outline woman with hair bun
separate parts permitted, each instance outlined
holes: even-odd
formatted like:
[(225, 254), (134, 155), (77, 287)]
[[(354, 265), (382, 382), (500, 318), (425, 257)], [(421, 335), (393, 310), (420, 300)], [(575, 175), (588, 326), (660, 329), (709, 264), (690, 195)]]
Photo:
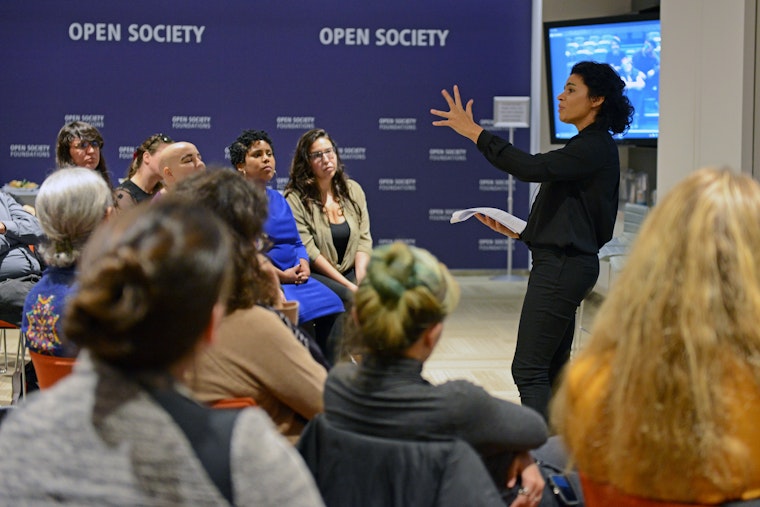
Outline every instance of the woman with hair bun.
[(440, 440), (461, 439), (467, 442), (480, 454), (498, 487), (503, 490), (514, 487), (511, 496), (517, 494), (516, 475), (520, 476), (520, 499), (515, 505), (537, 505), (543, 493), (544, 481), (528, 451), (542, 445), (547, 440), (547, 427), (539, 414), (533, 410), (489, 395), (484, 389), (464, 380), (450, 381), (440, 385), (431, 385), (421, 375), (424, 363), (430, 356), (442, 335), (444, 319), (455, 309), (459, 299), (459, 287), (445, 266), (425, 250), (398, 242), (378, 247), (372, 253), (366, 275), (355, 294), (354, 315), (357, 329), (351, 345), (353, 352), (363, 354), (362, 364), (344, 363), (335, 366), (329, 373), (324, 392), (325, 412), (331, 424), (341, 429), (371, 436), (405, 440)]
[(598, 250), (611, 239), (617, 214), (620, 171), (618, 149), (612, 136), (628, 129), (634, 110), (624, 92), (625, 84), (609, 64), (585, 61), (575, 64), (561, 94), (557, 97), (560, 121), (576, 126), (578, 132), (564, 147), (547, 153), (529, 154), (515, 147), (505, 140), (485, 130), (473, 120), (472, 99), (463, 106), (458, 87), (454, 85), (454, 98), (446, 90), (442, 92), (450, 111), (431, 109), (431, 113), (445, 119), (433, 121), (434, 126), (447, 126), (474, 142), (491, 164), (523, 181), (540, 182), (541, 186), (529, 214), (526, 227), (519, 235), (485, 216), (477, 215), (479, 220), (498, 232), (525, 242), (531, 250), (532, 266), (520, 318), (512, 373), (520, 394), (522, 404), (535, 409), (548, 419), (548, 403), (560, 372), (569, 359), (575, 328), (575, 316), (577, 308), (596, 283), (599, 273)]
[(73, 373), (50, 389), (30, 398), (24, 407), (6, 417), (0, 432), (0, 485), (5, 503), (40, 505), (160, 505), (319, 506), (323, 504), (306, 468), (288, 444), (276, 433), (266, 415), (258, 409), (222, 410), (207, 408), (192, 399), (179, 380), (198, 353), (214, 340), (218, 323), (223, 315), (232, 275), (230, 267), (231, 242), (225, 225), (203, 208), (168, 197), (155, 205), (126, 212), (95, 233), (82, 254), (77, 292), (71, 298), (64, 321), (65, 336), (82, 348)]
[(42, 277), (27, 296), (22, 315), (22, 332), (26, 338), (29, 349), (41, 354), (68, 357), (75, 357), (79, 349), (64, 337), (62, 317), (67, 298), (73, 293), (77, 264), (85, 244), (94, 230), (110, 213), (113, 207), (111, 191), (101, 177), (90, 169), (78, 167), (58, 170), (47, 177), (41, 186), (36, 201), (36, 214), (47, 239), (40, 247), (40, 251), (47, 265)]

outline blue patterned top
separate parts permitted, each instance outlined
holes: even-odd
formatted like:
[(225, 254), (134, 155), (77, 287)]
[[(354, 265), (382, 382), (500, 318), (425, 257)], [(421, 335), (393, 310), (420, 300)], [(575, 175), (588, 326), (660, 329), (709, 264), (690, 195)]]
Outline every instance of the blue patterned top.
[(77, 346), (63, 339), (62, 321), (66, 300), (74, 290), (75, 272), (75, 266), (66, 268), (49, 267), (45, 270), (41, 279), (32, 289), (27, 296), (23, 309), (21, 330), (25, 334), (27, 346), (30, 350), (43, 354), (64, 357), (75, 357), (78, 352)]

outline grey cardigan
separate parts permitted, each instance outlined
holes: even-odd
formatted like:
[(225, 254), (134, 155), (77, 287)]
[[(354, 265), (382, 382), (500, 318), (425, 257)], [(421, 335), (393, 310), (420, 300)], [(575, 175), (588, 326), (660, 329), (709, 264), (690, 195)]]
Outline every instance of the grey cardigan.
[[(27, 403), (7, 417), (0, 427), (0, 485), (4, 504), (41, 506), (62, 504), (110, 506), (228, 505), (208, 476), (182, 431), (165, 411), (138, 385), (110, 367), (91, 361), (85, 350), (80, 356), (73, 373), (52, 388), (30, 397)], [(247, 409), (238, 416), (232, 433), (231, 452), (232, 487), (235, 505), (282, 506), (319, 506), (323, 505), (309, 472), (287, 441), (278, 435), (264, 413), (258, 409)]]

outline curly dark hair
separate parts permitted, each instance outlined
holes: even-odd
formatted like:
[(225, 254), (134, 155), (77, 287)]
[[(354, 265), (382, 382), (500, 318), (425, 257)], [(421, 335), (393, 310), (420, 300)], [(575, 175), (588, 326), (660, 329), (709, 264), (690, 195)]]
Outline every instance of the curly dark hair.
[(330, 142), (335, 152), (337, 162), (335, 174), (331, 181), (333, 195), (335, 199), (343, 205), (344, 200), (351, 203), (359, 215), (361, 215), (360, 206), (350, 197), (348, 189), (348, 178), (336, 144), (329, 134), (323, 129), (312, 129), (303, 134), (298, 141), (290, 169), (289, 180), (284, 190), (285, 197), (292, 192), (296, 193), (304, 204), (306, 209), (311, 213), (311, 203), (317, 203), (320, 207), (322, 203), (320, 191), (309, 161), (309, 151), (311, 146), (317, 139), (324, 137)]
[(593, 123), (615, 134), (623, 133), (630, 127), (634, 113), (634, 108), (625, 93), (625, 84), (614, 69), (608, 64), (589, 61), (582, 61), (573, 66), (571, 73), (580, 76), (589, 90), (589, 98), (605, 97)]
[(267, 132), (263, 130), (250, 130), (244, 130), (229, 147), (230, 158), (233, 167), (237, 168), (241, 165), (245, 165), (245, 159), (249, 148), (257, 141), (266, 141), (272, 149), (272, 153), (274, 154), (274, 146), (272, 141)]
[(249, 308), (257, 304), (273, 305), (277, 287), (273, 287), (273, 282), (261, 268), (258, 258), (258, 243), (262, 240), (263, 226), (268, 216), (268, 203), (265, 190), (249, 182), (238, 172), (227, 167), (215, 167), (193, 175), (179, 182), (172, 191), (173, 196), (186, 199), (215, 213), (232, 230), (233, 244), (233, 263), (235, 276), (231, 293), (227, 303), (227, 312), (231, 314), (234, 310)]

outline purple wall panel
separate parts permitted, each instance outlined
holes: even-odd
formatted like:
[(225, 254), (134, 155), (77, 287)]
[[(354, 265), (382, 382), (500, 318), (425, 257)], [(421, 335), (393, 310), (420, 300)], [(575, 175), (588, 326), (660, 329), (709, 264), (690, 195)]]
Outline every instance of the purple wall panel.
[[(448, 224), (451, 210), (474, 206), (506, 207), (506, 175), (492, 168), (471, 143), (448, 129), (432, 127), (431, 107), (445, 108), (439, 91), (458, 83), (466, 98), (475, 98), (475, 119), (489, 125), (493, 96), (525, 96), (530, 94), (531, 0), (422, 1), (412, 3), (398, 0), (370, 3), (343, 0), (307, 4), (290, 0), (266, 3), (246, 0), (163, 2), (140, 0), (121, 2), (79, 1), (74, 9), (64, 2), (46, 0), (11, 0), (0, 3), (0, 60), (5, 64), (0, 80), (3, 120), (0, 124), (0, 184), (23, 177), (40, 183), (55, 164), (55, 136), (62, 125), (76, 116), (95, 124), (105, 137), (104, 155), (114, 177), (123, 177), (134, 147), (150, 134), (160, 132), (197, 144), (207, 163), (225, 163), (225, 149), (243, 128), (264, 128), (273, 138), (279, 164), (278, 183), (284, 185), (292, 152), (299, 134), (314, 126), (327, 129), (338, 142), (349, 174), (362, 184), (368, 196), (375, 244), (401, 239), (429, 249), (453, 269), (489, 269), (506, 267), (506, 240), (476, 223)], [(528, 209), (528, 185), (518, 182), (514, 204), (515, 213), (525, 219)], [(513, 267), (527, 268), (527, 250), (518, 243)], [(516, 130), (516, 146), (529, 148), (528, 129)]]

